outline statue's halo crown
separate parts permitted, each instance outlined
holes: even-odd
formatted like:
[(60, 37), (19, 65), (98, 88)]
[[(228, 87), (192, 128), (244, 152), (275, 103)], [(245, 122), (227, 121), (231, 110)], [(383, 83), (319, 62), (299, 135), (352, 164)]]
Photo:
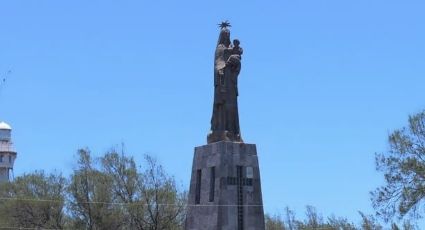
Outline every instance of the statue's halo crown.
[(219, 24), (218, 24), (221, 29), (228, 28), (226, 27), (231, 27), (231, 25), (229, 21), (227, 20), (225, 21), (223, 21)]

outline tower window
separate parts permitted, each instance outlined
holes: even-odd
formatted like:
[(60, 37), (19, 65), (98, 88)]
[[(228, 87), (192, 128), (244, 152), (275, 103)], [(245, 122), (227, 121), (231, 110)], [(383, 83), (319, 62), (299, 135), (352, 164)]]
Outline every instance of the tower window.
[(3, 162), (3, 155), (0, 155), (0, 163)]
[(9, 155), (9, 163), (12, 163), (12, 157), (13, 156)]

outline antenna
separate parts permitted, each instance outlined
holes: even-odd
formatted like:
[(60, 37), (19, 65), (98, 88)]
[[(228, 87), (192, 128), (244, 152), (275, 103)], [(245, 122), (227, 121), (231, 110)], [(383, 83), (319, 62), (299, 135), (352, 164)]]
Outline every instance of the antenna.
[(9, 70), (5, 73), (1, 75), (3, 76), (0, 76), (0, 101), (1, 99), (1, 94), (3, 90), (3, 89), (5, 86), (9, 77), (12, 73), (12, 72), (13, 71)]
[(3, 75), (0, 80), (0, 89), (2, 89), (6, 83), (8, 79), (9, 75), (10, 76), (12, 72), (13, 71), (9, 70), (4, 74)]

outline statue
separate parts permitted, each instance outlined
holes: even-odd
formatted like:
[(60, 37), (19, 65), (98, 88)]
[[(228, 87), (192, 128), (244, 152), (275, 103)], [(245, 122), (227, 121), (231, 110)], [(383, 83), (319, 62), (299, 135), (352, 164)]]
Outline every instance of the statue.
[(235, 39), (232, 45), (230, 39), (230, 30), (227, 28), (231, 25), (226, 21), (219, 24), (221, 28), (215, 53), (214, 72), (214, 95), (213, 112), (211, 122), (211, 129), (206, 142), (211, 143), (221, 141), (243, 142), (240, 131), (239, 122), (237, 98), (238, 96), (238, 89), (237, 84), (238, 78), (241, 68), (241, 57), (243, 50), (240, 46), (239, 40)]

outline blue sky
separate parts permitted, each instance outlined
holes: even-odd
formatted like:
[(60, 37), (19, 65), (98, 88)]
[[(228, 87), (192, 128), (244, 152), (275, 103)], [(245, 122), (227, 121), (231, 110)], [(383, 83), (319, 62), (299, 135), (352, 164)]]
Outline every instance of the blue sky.
[(8, 81), (0, 89), (0, 118), (12, 126), (15, 145), (19, 155), (15, 165), (15, 176), (37, 169), (56, 170), (69, 174), (74, 166), (76, 149), (88, 146), (96, 156), (124, 142), (126, 151), (142, 163), (142, 155), (146, 153), (156, 156), (169, 172), (181, 183), (183, 188), (188, 188), (194, 147), (205, 144), (212, 110), (213, 84), (213, 55), (219, 31), (216, 24), (227, 19), (232, 23), (232, 38), (240, 38), (244, 53), (239, 83), (239, 103), (241, 130), (245, 142), (257, 144), (260, 162), (265, 210), (270, 213), (282, 212), (285, 206), (293, 208), (299, 216), (303, 215), (305, 205), (313, 205), (326, 216), (334, 213), (358, 221), (358, 210), (373, 214), (368, 193), (383, 182), (382, 175), (374, 170), (374, 153), (387, 150), (387, 134), (406, 124), (408, 115), (425, 109), (423, 94), (425, 86), (425, 18), (423, 1), (360, 0), (356, 1), (187, 1), (41, 1), (0, 1), (0, 72), (3, 76), (11, 69)]

